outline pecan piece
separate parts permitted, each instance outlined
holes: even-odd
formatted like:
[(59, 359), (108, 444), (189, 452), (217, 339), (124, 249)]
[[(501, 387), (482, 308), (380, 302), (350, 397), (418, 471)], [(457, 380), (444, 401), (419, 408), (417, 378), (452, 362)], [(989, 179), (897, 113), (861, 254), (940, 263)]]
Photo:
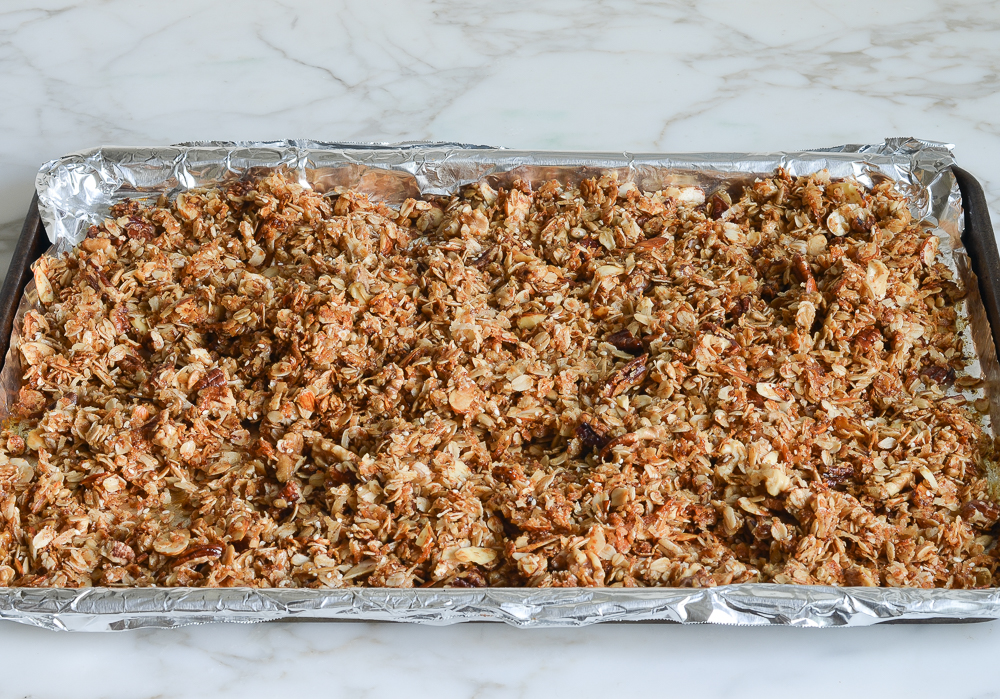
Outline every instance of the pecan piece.
[(730, 318), (735, 321), (739, 320), (750, 308), (752, 304), (751, 296), (744, 295), (737, 298), (727, 312)]
[(730, 203), (725, 200), (719, 192), (713, 194), (709, 200), (708, 205), (710, 213), (710, 217), (715, 220), (720, 219), (730, 207)]
[(490, 264), (497, 255), (498, 249), (495, 247), (491, 247), (485, 251), (475, 259), (470, 260), (468, 264), (480, 270), (482, 270)]
[(980, 499), (973, 499), (963, 504), (959, 511), (963, 520), (989, 527), (995, 524), (1000, 517), (1000, 508), (995, 503)]
[(122, 541), (114, 541), (108, 548), (106, 555), (111, 561), (120, 565), (125, 565), (135, 560), (135, 553), (133, 549)]
[(194, 566), (199, 565), (213, 559), (217, 559), (221, 557), (224, 550), (223, 546), (216, 544), (200, 545), (186, 549), (176, 560), (177, 565), (185, 565)]
[(581, 421), (576, 428), (576, 435), (580, 440), (582, 445), (587, 449), (598, 451), (602, 450), (608, 444), (609, 439), (604, 429), (594, 423)]
[(124, 229), (129, 238), (146, 241), (150, 240), (156, 236), (155, 229), (153, 225), (148, 222), (134, 216), (129, 218), (129, 221), (125, 224)]
[(227, 384), (224, 372), (220, 368), (215, 368), (211, 370), (196, 383), (194, 387), (195, 391), (213, 387), (221, 387)]
[(831, 486), (836, 486), (852, 478), (854, 474), (853, 466), (849, 464), (834, 464), (823, 468), (822, 475), (824, 482)]
[(643, 345), (640, 339), (636, 337), (626, 328), (607, 337), (606, 341), (614, 346), (621, 351), (633, 354), (640, 354), (643, 350)]
[(140, 212), (143, 208), (141, 202), (127, 198), (115, 204), (110, 207), (109, 212), (114, 218), (131, 217)]
[(649, 357), (648, 353), (644, 353), (627, 364), (609, 379), (602, 392), (605, 397), (615, 397), (634, 386), (640, 385), (648, 373), (646, 362)]
[(948, 386), (954, 384), (956, 377), (955, 369), (949, 366), (932, 365), (921, 370), (921, 375), (938, 384)]
[(792, 269), (796, 278), (805, 285), (805, 289), (806, 293), (815, 293), (818, 289), (816, 282), (809, 264), (801, 254), (795, 254), (792, 263)]

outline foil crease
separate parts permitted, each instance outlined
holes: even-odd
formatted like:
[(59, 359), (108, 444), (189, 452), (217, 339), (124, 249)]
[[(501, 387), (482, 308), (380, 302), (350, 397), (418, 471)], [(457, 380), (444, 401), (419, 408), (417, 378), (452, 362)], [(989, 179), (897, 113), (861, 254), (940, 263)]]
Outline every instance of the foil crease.
[[(869, 187), (880, 178), (890, 177), (909, 195), (913, 216), (939, 236), (941, 253), (969, 293), (962, 318), (968, 322), (966, 334), (976, 354), (968, 373), (985, 377), (992, 421), (1000, 418), (1000, 368), (974, 274), (961, 241), (964, 219), (950, 145), (910, 138), (889, 138), (884, 143), (765, 154), (713, 153), (571, 153), (515, 150), (453, 143), (350, 144), (297, 140), (262, 142), (209, 142), (150, 148), (103, 147), (68, 155), (43, 165), (36, 180), (41, 216), (53, 247), (48, 254), (69, 250), (123, 198), (146, 199), (234, 179), (253, 167), (282, 168), (295, 173), (300, 183), (322, 192), (350, 186), (392, 204), (411, 196), (450, 193), (481, 178), (577, 181), (612, 169), (644, 190), (692, 184), (712, 189), (784, 168), (794, 177), (827, 168), (833, 178), (853, 176)], [(494, 621), (520, 627), (563, 627), (605, 622), (713, 623), (758, 626), (861, 626), (894, 621), (936, 620), (949, 621), (1000, 618), (1000, 589), (972, 590), (890, 588), (847, 588), (766, 584), (739, 584), (714, 588), (574, 589), (292, 589), (206, 588), (55, 589), (0, 588), (0, 618), (54, 630), (109, 631), (218, 622), (250, 623), (280, 620), (352, 620), (391, 621), (443, 625), (472, 621)], [(20, 374), (17, 329), (24, 312), (38, 304), (32, 281), (21, 299), (11, 345), (0, 378), (0, 418), (6, 418), (16, 398)], [(964, 393), (970, 400), (984, 396), (982, 390)]]

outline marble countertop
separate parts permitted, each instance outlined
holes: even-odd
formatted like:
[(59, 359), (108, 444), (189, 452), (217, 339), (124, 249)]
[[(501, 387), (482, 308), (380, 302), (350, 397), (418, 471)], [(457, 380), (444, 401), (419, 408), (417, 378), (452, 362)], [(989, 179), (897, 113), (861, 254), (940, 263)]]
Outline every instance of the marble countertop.
[[(33, 190), (34, 173), (42, 162), (74, 150), (106, 143), (143, 145), (214, 139), (451, 140), (522, 148), (632, 150), (789, 150), (910, 135), (954, 143), (958, 162), (983, 182), (997, 227), (1000, 203), (1000, 5), (990, 2), (778, 2), (511, 1), (325, 2), (248, 0), (242, 3), (5, 0), (0, 12), (0, 269), (5, 269)], [(677, 693), (708, 697), (782, 695), (802, 689), (817, 697), (835, 697), (858, 686), (875, 696), (987, 697), (1000, 692), (1000, 679), (969, 669), (992, 667), (993, 624), (902, 626), (838, 630), (754, 629), (636, 625), (525, 631), (492, 624), (441, 628), (369, 624), (275, 624), (83, 635), (59, 634), (0, 622), (4, 696), (145, 697), (343, 695), (382, 697), (406, 692), (447, 697), (594, 695), (619, 686), (637, 694)]]

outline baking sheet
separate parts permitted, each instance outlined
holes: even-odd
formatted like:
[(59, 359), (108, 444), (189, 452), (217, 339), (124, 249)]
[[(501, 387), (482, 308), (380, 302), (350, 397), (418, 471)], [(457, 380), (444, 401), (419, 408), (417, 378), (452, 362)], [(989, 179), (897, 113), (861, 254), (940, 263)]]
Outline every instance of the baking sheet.
[[(295, 172), (300, 183), (324, 192), (343, 186), (365, 191), (392, 204), (411, 196), (449, 193), (481, 178), (577, 181), (612, 168), (645, 191), (692, 183), (710, 190), (725, 181), (767, 174), (782, 166), (795, 177), (826, 168), (834, 178), (852, 176), (869, 186), (880, 177), (890, 177), (910, 196), (912, 214), (940, 236), (942, 254), (967, 289), (968, 347), (976, 346), (977, 361), (968, 369), (971, 375), (1000, 376), (989, 328), (961, 236), (963, 224), (960, 192), (950, 167), (954, 164), (950, 145), (901, 137), (872, 145), (850, 145), (812, 151), (777, 153), (622, 154), (521, 151), (457, 144), (342, 144), (307, 141), (204, 143), (155, 148), (105, 147), (68, 155), (42, 166), (37, 179), (40, 212), (55, 253), (69, 249), (84, 237), (89, 226), (102, 220), (111, 205), (125, 198), (152, 198), (237, 177), (251, 167), (279, 167)], [(0, 588), (0, 618), (59, 630), (116, 630), (224, 621), (252, 622), (282, 619), (365, 619), (447, 624), (468, 621), (499, 621), (518, 626), (576, 626), (605, 621), (661, 621), (755, 625), (856, 626), (891, 620), (1000, 618), (1000, 589), (968, 590), (818, 587), (768, 584), (741, 584), (715, 588), (402, 590), (224, 589), (154, 588), (30, 589)], [(13, 338), (0, 379), (0, 417), (5, 417), (20, 376), (16, 329), (24, 312), (38, 302), (30, 283), (20, 304)], [(995, 399), (990, 401), (991, 418), (998, 415)], [(965, 393), (970, 400), (982, 396), (982, 391)]]

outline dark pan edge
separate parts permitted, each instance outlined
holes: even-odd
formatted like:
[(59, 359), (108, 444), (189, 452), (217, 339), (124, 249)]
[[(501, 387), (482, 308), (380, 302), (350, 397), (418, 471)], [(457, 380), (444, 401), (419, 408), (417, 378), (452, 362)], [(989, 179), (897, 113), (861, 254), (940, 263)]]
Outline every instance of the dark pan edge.
[(990, 218), (988, 206), (982, 186), (971, 174), (956, 166), (952, 166), (962, 197), (965, 225), (962, 240), (968, 252), (972, 268), (978, 278), (980, 293), (990, 325), (995, 348), (1000, 346), (1000, 254)]
[(8, 269), (0, 295), (0, 366), (4, 362), (8, 351), (16, 312), (24, 289), (32, 275), (31, 264), (40, 257), (49, 244), (39, 215), (37, 194), (32, 200)]

